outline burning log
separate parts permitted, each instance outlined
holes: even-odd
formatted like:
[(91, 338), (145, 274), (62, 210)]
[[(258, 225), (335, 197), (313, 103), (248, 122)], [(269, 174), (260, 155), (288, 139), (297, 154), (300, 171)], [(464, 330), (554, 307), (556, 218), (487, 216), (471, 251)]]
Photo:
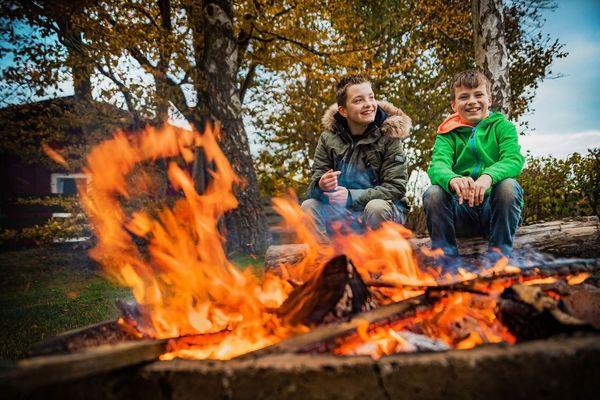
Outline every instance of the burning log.
[(563, 281), (531, 286), (516, 284), (506, 289), (502, 294), (497, 306), (496, 315), (516, 336), (518, 340), (524, 340), (546, 338), (559, 333), (568, 333), (596, 329), (600, 329), (600, 290), (598, 278), (591, 278), (578, 285), (570, 285)]
[(498, 303), (496, 315), (516, 336), (518, 340), (526, 340), (544, 338), (559, 333), (568, 333), (582, 328), (586, 323), (565, 313), (559, 309), (556, 301), (542, 291), (539, 287), (522, 285), (517, 284), (505, 290), (502, 295), (502, 299)]
[(376, 308), (377, 304), (352, 263), (347, 257), (342, 255), (334, 258), (325, 264), (320, 271), (304, 284), (295, 288), (277, 311), (277, 315), (286, 323), (292, 325), (315, 325), (346, 320), (354, 314)]
[[(486, 325), (494, 319), (494, 306), (501, 287), (513, 286), (525, 296), (534, 286), (522, 285), (518, 282), (536, 279), (559, 279), (574, 275), (584, 277), (600, 269), (600, 264), (594, 259), (561, 259), (544, 266), (522, 269), (518, 275), (496, 273), (477, 277), (469, 281), (436, 286), (423, 286), (418, 288), (426, 292), (422, 295), (356, 315), (348, 322), (318, 327), (308, 333), (290, 338), (267, 348), (246, 355), (242, 358), (282, 353), (339, 354), (366, 354), (367, 350), (373, 348), (380, 331), (396, 340), (386, 343), (397, 343), (403, 351), (435, 351), (444, 348), (436, 338), (441, 333), (454, 347), (469, 348), (478, 344), (496, 343), (506, 337), (502, 332), (507, 329), (494, 324)], [(583, 315), (587, 315), (587, 324), (591, 325), (599, 313), (600, 301), (594, 297), (600, 295), (600, 289), (596, 287), (584, 294), (578, 290), (578, 286), (572, 286), (569, 292), (572, 304), (578, 303), (580, 309), (561, 316), (569, 327), (565, 332), (589, 330), (585, 323), (579, 323), (578, 319), (584, 319)], [(503, 298), (497, 309), (504, 307), (504, 320), (521, 318), (520, 309)], [(569, 287), (568, 283), (555, 283), (556, 288)], [(566, 302), (568, 289), (562, 288), (562, 292)], [(591, 307), (586, 300), (592, 298), (595, 304)], [(345, 346), (350, 342), (359, 343), (353, 347)], [(437, 332), (441, 327), (445, 327), (443, 332)], [(369, 337), (362, 342), (361, 337)], [(524, 336), (530, 339), (537, 336)], [(587, 279), (595, 283), (595, 279)], [(365, 282), (371, 284), (377, 281)]]
[[(573, 286), (562, 285), (561, 299), (567, 311), (574, 316), (589, 323), (593, 328), (600, 330), (600, 278), (589, 278), (580, 285)], [(569, 290), (565, 294), (564, 286)]]
[(273, 345), (238, 357), (236, 359), (256, 358), (271, 354), (296, 353), (326, 353), (333, 349), (335, 345), (335, 339), (356, 332), (357, 328), (365, 323), (374, 325), (379, 324), (387, 324), (397, 319), (416, 314), (419, 309), (430, 307), (429, 297), (423, 296), (414, 298), (380, 307), (373, 310), (355, 315), (349, 321), (326, 325), (322, 325), (315, 328), (308, 333), (297, 335)]
[[(518, 229), (514, 245), (516, 250), (530, 246), (539, 251), (564, 257), (583, 256), (600, 257), (600, 223), (597, 216), (581, 217), (522, 226)], [(280, 265), (294, 265), (300, 262), (308, 251), (307, 244), (289, 244), (283, 245), (270, 246), (265, 255), (265, 271), (276, 272)], [(480, 239), (459, 240), (460, 253), (464, 255), (483, 254), (488, 244)], [(414, 247), (428, 246), (430, 242), (428, 238), (411, 239)]]

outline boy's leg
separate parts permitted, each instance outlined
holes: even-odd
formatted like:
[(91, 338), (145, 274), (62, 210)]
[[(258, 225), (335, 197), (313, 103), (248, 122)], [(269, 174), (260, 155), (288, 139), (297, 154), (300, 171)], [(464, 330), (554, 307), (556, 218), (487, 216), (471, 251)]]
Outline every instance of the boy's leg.
[(323, 203), (318, 200), (310, 198), (302, 202), (301, 207), (302, 211), (309, 211), (313, 216), (317, 229), (322, 235), (327, 236), (327, 228), (330, 222), (346, 218), (347, 214), (344, 207), (338, 207)]
[(446, 192), (438, 185), (432, 185), (427, 189), (423, 195), (423, 204), (426, 218), (426, 222), (432, 244), (432, 249), (441, 248), (446, 256), (458, 256), (458, 251), (456, 241), (456, 235), (454, 223), (454, 213), (453, 196)]
[(489, 238), (488, 248), (498, 248), (503, 254), (507, 255), (511, 252), (516, 231), (520, 222), (522, 208), (523, 194), (523, 190), (519, 184), (515, 179), (507, 178), (494, 185), (489, 199), (490, 213)]
[(458, 256), (458, 251), (456, 237), (462, 237), (466, 238), (480, 236), (484, 235), (480, 218), (480, 207), (469, 207), (467, 203), (459, 204), (456, 196), (451, 195), (445, 191), (438, 185), (431, 185), (423, 195), (423, 201), (427, 225), (432, 243), (432, 249), (441, 248), (447, 256)]
[(366, 226), (372, 229), (378, 229), (383, 221), (390, 221), (404, 224), (406, 219), (405, 212), (397, 207), (390, 201), (379, 199), (375, 199), (368, 202), (364, 209), (363, 215), (363, 219)]

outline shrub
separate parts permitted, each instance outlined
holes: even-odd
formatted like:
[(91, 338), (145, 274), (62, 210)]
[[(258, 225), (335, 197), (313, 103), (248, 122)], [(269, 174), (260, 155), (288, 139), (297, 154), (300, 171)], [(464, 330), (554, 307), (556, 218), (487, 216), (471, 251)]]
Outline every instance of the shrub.
[(585, 157), (576, 152), (563, 160), (551, 156), (535, 158), (529, 152), (526, 157), (526, 165), (519, 180), (525, 192), (525, 204), (523, 212), (523, 222), (528, 223), (539, 221), (586, 215), (599, 215), (600, 185), (600, 148), (589, 149)]

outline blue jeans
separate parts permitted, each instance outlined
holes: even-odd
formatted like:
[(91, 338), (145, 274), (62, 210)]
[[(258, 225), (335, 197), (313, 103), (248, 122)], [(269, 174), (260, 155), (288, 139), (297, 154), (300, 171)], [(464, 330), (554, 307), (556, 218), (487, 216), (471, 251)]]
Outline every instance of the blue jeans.
[(311, 212), (314, 217), (318, 230), (324, 234), (331, 233), (331, 223), (339, 221), (346, 221), (354, 231), (362, 232), (366, 226), (371, 229), (378, 229), (383, 221), (391, 221), (403, 224), (406, 222), (407, 209), (395, 205), (390, 201), (378, 199), (374, 199), (368, 202), (363, 211), (351, 211), (342, 206), (336, 206), (323, 203), (318, 200), (310, 198), (304, 201), (301, 206), (302, 210)]
[(497, 248), (505, 255), (509, 255), (512, 250), (515, 234), (520, 221), (522, 208), (523, 190), (515, 179), (507, 178), (492, 186), (491, 194), (485, 197), (484, 201), (480, 206), (469, 207), (466, 201), (459, 205), (457, 196), (450, 194), (437, 185), (430, 186), (423, 195), (423, 202), (428, 230), (432, 241), (432, 249), (441, 248), (447, 256), (458, 256), (456, 237), (465, 238), (481, 236), (488, 239), (488, 249)]

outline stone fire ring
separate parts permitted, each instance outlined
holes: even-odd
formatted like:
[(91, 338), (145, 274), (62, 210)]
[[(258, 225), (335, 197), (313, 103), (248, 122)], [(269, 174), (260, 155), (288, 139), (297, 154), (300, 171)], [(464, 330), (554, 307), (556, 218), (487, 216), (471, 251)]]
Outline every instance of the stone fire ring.
[(228, 361), (192, 361), (188, 360), (158, 361), (39, 389), (27, 398), (144, 399), (379, 399), (558, 399), (562, 400), (599, 398), (600, 358), (600, 334), (581, 334), (522, 343), (514, 346), (491, 345), (464, 351), (393, 355), (375, 361), (368, 357), (339, 357), (328, 355), (282, 354)]

